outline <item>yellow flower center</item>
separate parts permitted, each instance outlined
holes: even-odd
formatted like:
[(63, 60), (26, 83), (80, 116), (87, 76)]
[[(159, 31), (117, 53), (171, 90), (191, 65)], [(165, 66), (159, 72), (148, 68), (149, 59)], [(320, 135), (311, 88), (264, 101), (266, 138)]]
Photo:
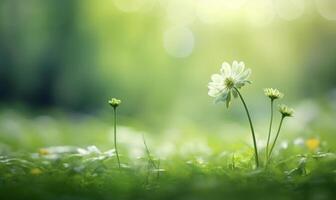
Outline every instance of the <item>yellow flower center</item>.
[(224, 83), (227, 88), (230, 89), (234, 87), (234, 82), (233, 78), (229, 77), (225, 79)]

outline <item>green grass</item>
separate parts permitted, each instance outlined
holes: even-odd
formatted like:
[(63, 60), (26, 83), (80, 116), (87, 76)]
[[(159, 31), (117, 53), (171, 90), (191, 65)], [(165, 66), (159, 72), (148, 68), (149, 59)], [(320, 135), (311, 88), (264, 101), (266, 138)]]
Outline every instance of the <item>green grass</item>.
[[(295, 199), (333, 199), (336, 194), (336, 155), (334, 151), (333, 134), (335, 130), (333, 125), (324, 123), (310, 128), (318, 133), (320, 144), (318, 148), (309, 149), (305, 143), (312, 135), (300, 135), (296, 134), (281, 136), (280, 143), (286, 140), (288, 145), (278, 145), (275, 149), (273, 159), (268, 168), (264, 169), (264, 150), (260, 147), (261, 163), (262, 167), (254, 170), (253, 148), (250, 144), (248, 129), (238, 130), (229, 130), (235, 132), (225, 137), (220, 134), (212, 134), (195, 127), (184, 128), (181, 132), (172, 129), (166, 134), (154, 135), (124, 126), (120, 126), (118, 130), (122, 168), (119, 169), (113, 149), (112, 125), (108, 119), (100, 119), (91, 117), (71, 118), (56, 116), (33, 117), (6, 110), (2, 112), (0, 118), (0, 141), (1, 146), (0, 167), (0, 189), (1, 199), (161, 199)], [(144, 133), (155, 167), (150, 163), (143, 144), (142, 137)], [(83, 154), (89, 145), (96, 145), (100, 152), (91, 147), (91, 153)], [(303, 139), (301, 143), (296, 141), (298, 137)]]
[(222, 158), (220, 162), (217, 157), (212, 157), (207, 164), (194, 160), (184, 162), (181, 158), (168, 159), (161, 163), (162, 168), (159, 172), (159, 177), (157, 170), (148, 167), (148, 163), (145, 158), (131, 161), (127, 160), (128, 165), (119, 170), (115, 157), (98, 159), (98, 155), (79, 156), (72, 154), (65, 154), (54, 160), (47, 159), (42, 156), (35, 158), (25, 155), (18, 155), (14, 157), (1, 157), (1, 175), (0, 194), (7, 199), (22, 199), (26, 197), (33, 199), (161, 199), (223, 199), (244, 199), (248, 197), (252, 199), (268, 198), (279, 199), (331, 199), (335, 195), (336, 177), (335, 172), (336, 160), (335, 154), (328, 154), (312, 154), (294, 157), (286, 161), (277, 161), (272, 168), (267, 169), (251, 170), (250, 163), (242, 163), (238, 160), (236, 164), (223, 165), (228, 158)]

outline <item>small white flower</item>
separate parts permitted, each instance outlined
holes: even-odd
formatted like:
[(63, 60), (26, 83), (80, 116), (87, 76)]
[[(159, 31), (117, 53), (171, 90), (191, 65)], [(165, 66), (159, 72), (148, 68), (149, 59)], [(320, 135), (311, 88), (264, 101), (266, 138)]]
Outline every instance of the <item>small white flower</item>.
[(280, 148), (287, 149), (289, 145), (288, 142), (289, 141), (284, 141), (282, 142), (281, 142), (280, 146), (282, 147)]
[(282, 115), (284, 117), (292, 117), (294, 113), (294, 109), (291, 108), (283, 104), (281, 105), (279, 105), (279, 111)]
[(86, 149), (78, 148), (77, 151), (79, 154), (83, 156), (91, 154), (101, 154), (101, 151), (95, 146), (88, 146)]
[(271, 100), (280, 99), (278, 98), (283, 98), (284, 94), (279, 91), (279, 90), (271, 88), (265, 88), (264, 91), (265, 95), (269, 97)]
[(304, 144), (304, 139), (300, 137), (297, 138), (293, 141), (294, 145), (301, 146), (305, 145)]
[(239, 95), (238, 94), (235, 89), (239, 89), (243, 87), (246, 83), (251, 83), (248, 79), (251, 73), (251, 69), (246, 69), (245, 71), (245, 66), (244, 62), (241, 62), (233, 61), (232, 66), (232, 68), (229, 63), (225, 62), (222, 65), (220, 72), (220, 74), (214, 74), (210, 77), (212, 81), (208, 84), (208, 88), (209, 90), (208, 95), (215, 98), (215, 103), (222, 102), (220, 101), (225, 102), (226, 100), (226, 104), (227, 108), (230, 104), (232, 94), (235, 98)]

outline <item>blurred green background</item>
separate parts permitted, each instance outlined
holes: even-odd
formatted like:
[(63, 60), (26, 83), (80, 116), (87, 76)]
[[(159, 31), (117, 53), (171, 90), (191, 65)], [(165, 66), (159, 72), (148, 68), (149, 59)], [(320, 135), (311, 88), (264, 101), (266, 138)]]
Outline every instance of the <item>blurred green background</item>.
[(163, 0), (27, 0), (0, 0), (0, 101), (2, 118), (8, 118), (8, 113), (25, 113), (28, 117), (43, 115), (50, 113), (81, 114), (98, 117), (108, 123), (112, 116), (107, 101), (111, 96), (122, 99), (123, 103), (120, 108), (121, 124), (158, 133), (171, 129), (180, 129), (192, 123), (200, 132), (206, 130), (210, 132), (233, 127), (223, 126), (224, 121), (244, 121), (244, 129), (248, 130), (246, 119), (239, 101), (235, 102), (228, 112), (224, 105), (214, 105), (211, 98), (207, 95), (207, 87), (211, 74), (218, 72), (223, 61), (242, 60), (253, 72), (251, 78), (253, 84), (244, 88), (242, 92), (248, 103), (255, 121), (266, 126), (268, 114), (268, 101), (263, 95), (263, 87), (276, 87), (285, 93), (285, 102), (298, 110), (295, 121), (297, 128), (292, 130), (305, 130), (305, 125), (315, 123), (322, 127), (327, 122), (334, 128), (330, 118), (335, 116), (336, 103), (336, 1), (331, 0)]

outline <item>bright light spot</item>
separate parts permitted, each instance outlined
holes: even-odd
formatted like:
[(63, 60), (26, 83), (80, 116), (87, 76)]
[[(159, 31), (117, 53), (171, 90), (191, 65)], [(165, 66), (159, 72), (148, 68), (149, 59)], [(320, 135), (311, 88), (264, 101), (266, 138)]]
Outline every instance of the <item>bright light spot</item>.
[(268, 0), (256, 0), (254, 1), (249, 1), (249, 2), (246, 6), (246, 13), (247, 19), (252, 25), (259, 26), (263, 26), (271, 23), (274, 18), (275, 14), (274, 8), (272, 2)]
[(266, 140), (263, 140), (261, 139), (257, 141), (257, 143), (258, 147), (262, 148), (266, 147)]
[(180, 153), (185, 156), (194, 155), (200, 155), (198, 154), (205, 155), (210, 155), (212, 154), (212, 150), (205, 142), (198, 140), (191, 140), (187, 142), (183, 143), (180, 149)]
[(298, 18), (303, 14), (304, 10), (304, 0), (274, 0), (274, 4), (276, 11), (279, 16), (280, 17), (286, 20), (293, 20)]
[(168, 157), (174, 154), (176, 150), (177, 147), (174, 144), (166, 142), (161, 144), (156, 148), (152, 150), (154, 150), (156, 155), (160, 158), (166, 159)]
[(223, 6), (230, 9), (238, 9), (240, 8), (245, 4), (246, 0), (221, 0)]
[(153, 7), (155, 0), (113, 0), (114, 3), (117, 8), (122, 11), (127, 12), (134, 12), (136, 11), (149, 9), (152, 7)]
[[(127, 150), (128, 152), (128, 156), (135, 158), (140, 157), (144, 155), (144, 146), (142, 136), (143, 133), (141, 132), (136, 131), (130, 128), (121, 126), (118, 126), (118, 144), (120, 144), (120, 146), (124, 146)], [(115, 142), (114, 141), (114, 131), (112, 127), (109, 131), (109, 138), (111, 143)]]
[(210, 24), (225, 21), (232, 21), (232, 18), (239, 18), (241, 15), (242, 6), (246, 3), (246, 0), (199, 0), (195, 2), (196, 12), (199, 19), (204, 23)]
[(303, 146), (305, 141), (304, 140), (302, 137), (300, 137), (296, 138), (293, 142), (293, 144), (299, 146)]
[(219, 21), (220, 19), (221, 12), (223, 12), (221, 8), (218, 0), (199, 0), (197, 3), (197, 15), (200, 20), (205, 23), (215, 23)]
[(165, 5), (167, 14), (166, 18), (168, 22), (172, 23), (174, 25), (188, 25), (192, 23), (194, 21), (195, 17), (195, 13), (194, 4), (192, 0), (183, 1), (179, 0), (172, 0), (167, 3), (167, 5)]
[(283, 141), (280, 143), (280, 147), (283, 149), (287, 149), (288, 147), (288, 141)]
[(189, 56), (192, 53), (194, 45), (194, 36), (192, 32), (188, 28), (184, 27), (172, 27), (165, 31), (163, 41), (165, 50), (166, 50), (168, 54), (172, 56), (181, 58)]
[(294, 130), (295, 131), (297, 131), (305, 129), (310, 126), (312, 122), (316, 121), (320, 115), (320, 106), (312, 100), (306, 99), (307, 100), (303, 100), (299, 105), (295, 106), (295, 120), (289, 121), (288, 122), (288, 126)]
[(321, 16), (328, 20), (336, 20), (336, 0), (316, 0), (316, 3), (317, 9)]

